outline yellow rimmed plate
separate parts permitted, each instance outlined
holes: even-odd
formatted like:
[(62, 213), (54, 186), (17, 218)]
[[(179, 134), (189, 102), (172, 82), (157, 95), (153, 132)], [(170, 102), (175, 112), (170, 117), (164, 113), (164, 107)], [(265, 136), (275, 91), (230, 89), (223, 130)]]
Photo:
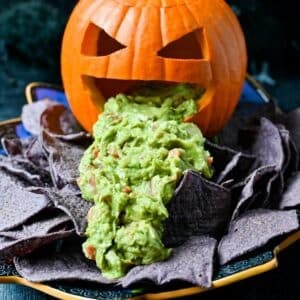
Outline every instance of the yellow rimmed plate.
[[(59, 283), (43, 284), (30, 282), (19, 276), (13, 266), (2, 264), (0, 262), (0, 283), (17, 283), (37, 290), (54, 297), (61, 299), (110, 299), (114, 298), (123, 299), (172, 299), (184, 296), (189, 296), (199, 294), (214, 289), (226, 286), (234, 283), (269, 271), (278, 267), (278, 257), (279, 253), (300, 239), (300, 232), (299, 230), (282, 241), (278, 246), (273, 249), (265, 250), (257, 255), (222, 267), (219, 270), (214, 279), (212, 288), (208, 289), (197, 287), (186, 287), (178, 288), (178, 286), (170, 287), (166, 290), (159, 288), (154, 290), (146, 287), (138, 290), (117, 288), (111, 289), (100, 289), (96, 287), (72, 285), (72, 283)], [(31, 83), (26, 89), (26, 96), (29, 103), (43, 99), (49, 98), (68, 106), (67, 100), (63, 91), (60, 87), (45, 83)], [(269, 101), (270, 97), (267, 93), (252, 77), (248, 76), (245, 82), (243, 93), (241, 97), (241, 102), (245, 101), (264, 104)], [(20, 118), (0, 122), (0, 135), (5, 134), (14, 135), (21, 138), (29, 135), (21, 124)]]

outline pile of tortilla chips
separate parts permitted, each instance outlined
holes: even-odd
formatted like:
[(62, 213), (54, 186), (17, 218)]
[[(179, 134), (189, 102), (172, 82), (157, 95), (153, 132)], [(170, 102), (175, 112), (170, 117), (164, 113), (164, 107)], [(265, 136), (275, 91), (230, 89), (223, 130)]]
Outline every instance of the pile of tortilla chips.
[(169, 218), (164, 224), (165, 228), (163, 240), (166, 246), (174, 248), (171, 257), (167, 260), (149, 265), (133, 267), (123, 279), (111, 281), (102, 277), (94, 262), (85, 258), (81, 250), (86, 224), (86, 217), (92, 205), (82, 199), (76, 181), (78, 177), (78, 166), (84, 151), (92, 141), (91, 136), (82, 130), (68, 109), (57, 103), (48, 100), (44, 100), (24, 107), (22, 117), (23, 125), (33, 136), (22, 140), (3, 136), (1, 143), (6, 155), (0, 156), (0, 259), (12, 262), (21, 276), (31, 281), (40, 282), (71, 280), (127, 286), (147, 281), (160, 285), (176, 280), (183, 281), (205, 287), (211, 287), (214, 272), (219, 266), (248, 255), (290, 233), (299, 229), (298, 209), (300, 205), (300, 183), (299, 160), (300, 138), (300, 109), (287, 115), (279, 114), (272, 104), (256, 107), (248, 104), (240, 107), (228, 125), (219, 136), (217, 144), (207, 140), (206, 147), (214, 158), (214, 177), (210, 180), (205, 179), (198, 172), (188, 170), (178, 185), (174, 195), (168, 206)]

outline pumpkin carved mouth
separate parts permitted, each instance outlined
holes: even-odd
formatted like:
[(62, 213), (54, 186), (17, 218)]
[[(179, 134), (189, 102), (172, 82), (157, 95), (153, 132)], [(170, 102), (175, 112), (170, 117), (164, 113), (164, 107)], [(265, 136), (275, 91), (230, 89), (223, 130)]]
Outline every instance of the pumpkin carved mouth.
[[(84, 76), (83, 81), (85, 82), (86, 88), (91, 89), (96, 89), (106, 100), (111, 97), (115, 96), (120, 93), (129, 94), (135, 91), (144, 86), (155, 85), (165, 86), (174, 85), (178, 84), (180, 82), (164, 81), (159, 81), (129, 80), (116, 79), (102, 78), (95, 78), (88, 76)], [(205, 90), (204, 88), (199, 86), (204, 92)]]

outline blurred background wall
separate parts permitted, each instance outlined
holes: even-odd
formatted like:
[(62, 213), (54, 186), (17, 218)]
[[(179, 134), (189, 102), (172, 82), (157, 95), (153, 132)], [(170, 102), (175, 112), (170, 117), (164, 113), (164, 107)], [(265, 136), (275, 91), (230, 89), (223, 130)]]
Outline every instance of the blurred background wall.
[[(1, 119), (17, 116), (24, 101), (24, 88), (30, 81), (43, 81), (60, 84), (60, 68), (59, 64), (61, 40), (65, 24), (69, 15), (77, 0), (53, 0), (49, 1), (41, 0), (0, 0), (0, 115)], [(248, 71), (264, 84), (274, 97), (279, 101), (282, 108), (286, 110), (294, 108), (300, 105), (300, 30), (297, 6), (297, 1), (289, 0), (282, 1), (264, 0), (227, 0), (239, 18), (246, 37), (249, 57)]]

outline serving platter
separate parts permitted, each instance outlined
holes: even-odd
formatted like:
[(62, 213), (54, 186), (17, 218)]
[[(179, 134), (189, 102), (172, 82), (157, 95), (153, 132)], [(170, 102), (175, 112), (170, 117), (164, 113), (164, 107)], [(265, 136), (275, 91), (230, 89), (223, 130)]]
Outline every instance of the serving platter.
[[(140, 289), (134, 289), (112, 288), (100, 289), (94, 285), (81, 285), (69, 283), (68, 284), (59, 282), (48, 284), (41, 284), (29, 282), (18, 275), (14, 267), (0, 262), (0, 283), (15, 283), (24, 285), (61, 299), (170, 299), (185, 296), (193, 295), (207, 291), (207, 289), (185, 285), (179, 288), (178, 285), (157, 288), (149, 287), (144, 287)], [(222, 287), (250, 277), (256, 276), (262, 273), (272, 270), (278, 266), (278, 254), (285, 249), (300, 239), (300, 231), (297, 231), (284, 240), (274, 248), (265, 248), (255, 256), (226, 265), (220, 268), (215, 274), (212, 289)], [(26, 89), (26, 94), (27, 102), (32, 102), (47, 98), (68, 106), (68, 102), (64, 93), (60, 87), (45, 83), (30, 83)], [(263, 104), (270, 101), (271, 97), (252, 77), (248, 76), (245, 82), (242, 95), (240, 101), (258, 104)], [(29, 133), (25, 129), (22, 124), (20, 118), (0, 122), (0, 138), (3, 134), (7, 134), (21, 138), (29, 137)]]

